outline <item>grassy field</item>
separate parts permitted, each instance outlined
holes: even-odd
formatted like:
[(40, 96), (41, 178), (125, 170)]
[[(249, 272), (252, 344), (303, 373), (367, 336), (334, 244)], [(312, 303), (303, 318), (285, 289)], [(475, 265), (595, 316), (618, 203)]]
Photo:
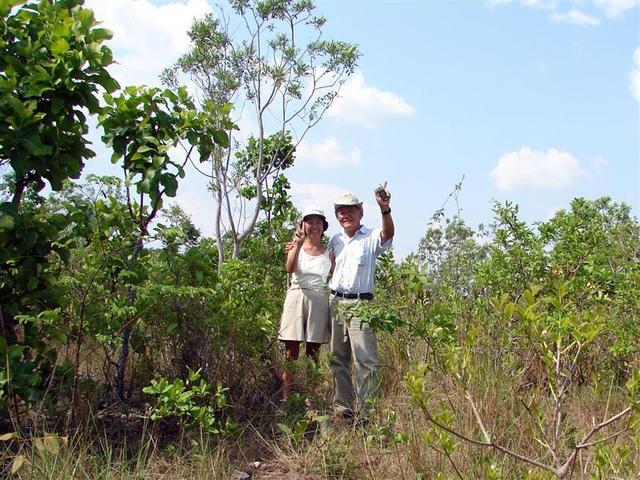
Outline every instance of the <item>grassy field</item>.
[[(390, 336), (381, 338), (381, 397), (371, 420), (363, 425), (332, 415), (330, 384), (326, 351), (311, 394), (293, 395), (287, 403), (280, 402), (275, 394), (260, 416), (222, 436), (209, 436), (183, 430), (168, 422), (152, 422), (145, 418), (144, 412), (119, 408), (89, 416), (89, 422), (76, 436), (47, 438), (35, 435), (6, 449), (3, 456), (5, 472), (20, 465), (14, 477), (22, 479), (149, 479), (162, 478), (185, 479), (407, 479), (472, 478), (535, 479), (558, 478), (550, 472), (507, 454), (463, 440), (433, 426), (417, 403), (403, 380), (412, 368), (404, 353), (398, 353), (398, 342)], [(475, 371), (482, 371), (465, 394), (447, 376), (431, 372), (422, 376), (425, 388), (431, 392), (428, 403), (446, 425), (472, 439), (483, 439), (468, 394), (473, 398), (477, 412), (500, 444), (530, 460), (553, 465), (552, 454), (542, 444), (542, 433), (537, 419), (552, 416), (554, 407), (552, 399), (537, 385), (525, 385), (503, 373), (493, 359), (488, 360)], [(630, 425), (628, 418), (604, 428), (593, 440), (616, 436), (579, 453), (567, 478), (631, 479), (636, 477), (640, 463), (640, 442), (631, 429), (618, 433)], [(563, 411), (561, 440), (568, 446), (563, 451), (568, 454), (572, 444), (593, 426), (625, 407), (625, 395), (620, 387), (610, 385), (600, 390), (578, 386), (567, 399)]]

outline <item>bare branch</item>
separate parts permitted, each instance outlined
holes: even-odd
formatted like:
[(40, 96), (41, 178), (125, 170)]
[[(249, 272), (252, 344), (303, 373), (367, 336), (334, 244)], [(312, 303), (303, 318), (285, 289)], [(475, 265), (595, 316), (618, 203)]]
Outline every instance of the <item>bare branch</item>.
[(632, 411), (632, 407), (630, 406), (615, 415), (595, 426), (585, 435), (579, 444), (575, 446), (576, 450), (586, 448), (591, 445), (587, 443), (592, 436), (596, 433), (603, 428), (616, 421), (622, 418), (628, 414)]
[(470, 393), (465, 390), (465, 395), (470, 404), (478, 425), (482, 432), (486, 442), (491, 443), (492, 439), (486, 428), (478, 411), (474, 401)]

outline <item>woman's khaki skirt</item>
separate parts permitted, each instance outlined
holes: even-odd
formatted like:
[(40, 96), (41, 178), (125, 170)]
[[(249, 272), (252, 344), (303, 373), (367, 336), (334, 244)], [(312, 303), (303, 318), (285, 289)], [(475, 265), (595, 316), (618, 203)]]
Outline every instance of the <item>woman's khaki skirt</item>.
[(308, 289), (292, 288), (287, 291), (284, 303), (278, 339), (284, 341), (293, 341), (319, 343), (328, 343), (330, 339), (330, 314), (327, 294), (321, 291)]

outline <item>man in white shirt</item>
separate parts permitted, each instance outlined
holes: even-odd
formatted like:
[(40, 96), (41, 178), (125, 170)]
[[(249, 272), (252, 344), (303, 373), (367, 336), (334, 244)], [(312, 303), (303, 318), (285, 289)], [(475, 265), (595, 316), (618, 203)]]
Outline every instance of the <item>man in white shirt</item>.
[[(344, 313), (344, 307), (373, 299), (375, 267), (376, 258), (390, 247), (395, 232), (390, 207), (390, 195), (384, 190), (375, 194), (376, 201), (380, 208), (382, 219), (382, 228), (370, 229), (361, 224), (363, 213), (362, 202), (354, 195), (350, 193), (338, 197), (334, 203), (336, 217), (344, 232), (332, 236), (328, 247), (334, 251), (336, 264), (329, 286), (331, 290), (330, 302), (332, 319), (331, 356), (330, 367), (333, 375), (334, 397), (334, 405), (337, 413), (348, 418), (354, 417), (357, 411), (359, 416), (366, 417), (369, 403), (374, 400), (378, 386), (377, 371), (377, 344), (376, 335), (368, 324), (363, 324), (360, 320)], [(356, 386), (355, 391), (352, 379), (352, 365), (355, 361)]]

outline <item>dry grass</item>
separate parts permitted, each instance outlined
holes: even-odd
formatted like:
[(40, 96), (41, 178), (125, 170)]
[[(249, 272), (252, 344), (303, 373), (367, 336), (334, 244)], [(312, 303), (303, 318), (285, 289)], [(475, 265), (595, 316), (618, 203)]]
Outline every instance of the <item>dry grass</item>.
[[(384, 362), (381, 369), (382, 396), (370, 424), (361, 427), (331, 416), (331, 381), (327, 366), (327, 352), (323, 352), (321, 374), (313, 395), (316, 411), (313, 418), (296, 402), (279, 409), (270, 408), (231, 438), (202, 440), (197, 436), (187, 436), (170, 441), (159, 441), (159, 431), (145, 428), (131, 430), (138, 439), (137, 445), (114, 442), (103, 428), (102, 441), (79, 437), (55, 454), (33, 448), (32, 442), (26, 442), (19, 448), (5, 451), (4, 466), (19, 453), (29, 461), (18, 471), (20, 479), (31, 480), (68, 478), (117, 480), (122, 479), (238, 479), (247, 478), (263, 480), (288, 479), (314, 480), (329, 479), (476, 479), (489, 478), (516, 479), (545, 479), (553, 477), (548, 473), (498, 452), (453, 438), (451, 451), (445, 451), (439, 433), (412, 400), (402, 380), (411, 367), (408, 357), (425, 358), (417, 347), (409, 353), (400, 342), (382, 339), (380, 352)], [(478, 374), (469, 389), (488, 430), (505, 446), (544, 463), (550, 461), (550, 455), (539, 443), (540, 432), (536, 424), (533, 405), (524, 406), (533, 399), (544, 417), (550, 415), (552, 404), (542, 389), (522, 386), (518, 377), (500, 370), (493, 359), (487, 359), (477, 370)], [(572, 479), (603, 478), (635, 478), (640, 464), (640, 441), (629, 432), (611, 442), (586, 451), (578, 457)], [(567, 443), (575, 442), (595, 423), (620, 410), (625, 400), (620, 387), (608, 386), (597, 389), (585, 386), (576, 389), (567, 401), (564, 423)], [(440, 375), (434, 368), (425, 379), (431, 390), (430, 405), (436, 408), (446, 407), (452, 414), (450, 425), (456, 430), (479, 440), (481, 436), (468, 400), (446, 375)], [(288, 434), (278, 427), (278, 422), (286, 425), (299, 434)]]

